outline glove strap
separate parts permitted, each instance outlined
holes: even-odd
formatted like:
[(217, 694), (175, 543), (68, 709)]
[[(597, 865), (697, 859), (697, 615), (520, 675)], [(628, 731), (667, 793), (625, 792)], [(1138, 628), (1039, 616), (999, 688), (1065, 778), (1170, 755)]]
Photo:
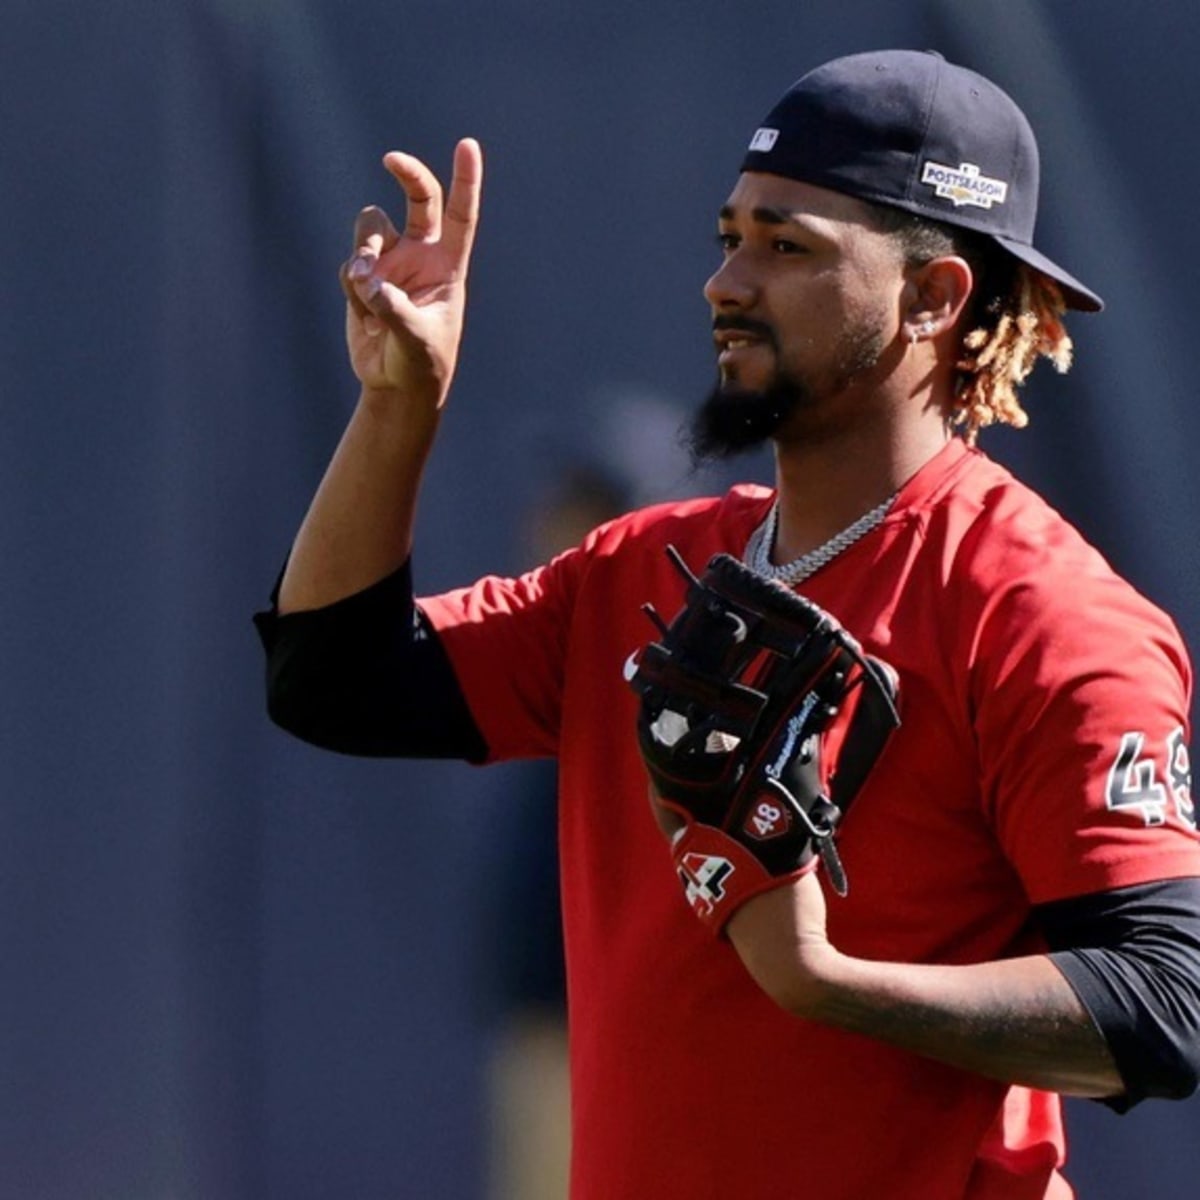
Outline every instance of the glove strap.
[(756, 895), (787, 884), (815, 869), (820, 859), (815, 856), (801, 868), (783, 875), (771, 875), (747, 848), (719, 829), (712, 826), (691, 822), (678, 835), (672, 846), (672, 855), (685, 896), (693, 911), (715, 934), (720, 935), (736, 910)]

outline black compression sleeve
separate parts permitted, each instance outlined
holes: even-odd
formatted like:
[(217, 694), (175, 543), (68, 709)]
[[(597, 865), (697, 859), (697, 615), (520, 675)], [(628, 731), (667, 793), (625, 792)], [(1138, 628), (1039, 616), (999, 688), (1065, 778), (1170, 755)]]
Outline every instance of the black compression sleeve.
[(479, 763), (487, 757), (487, 746), (470, 713), (445, 650), (414, 601), (409, 563), (368, 588), (324, 608), (280, 616), (274, 607), (253, 617), (267, 655), (267, 702), (270, 719), (299, 738), (325, 748), (356, 755), (463, 759)]
[(1200, 877), (1151, 883), (1042, 905), (1034, 913), (1051, 950), (1051, 958), (1067, 978), (1105, 1038), (1125, 1084), (1125, 1094), (1103, 1102), (1121, 1113), (1148, 1097), (1185, 1098), (1200, 1085)]

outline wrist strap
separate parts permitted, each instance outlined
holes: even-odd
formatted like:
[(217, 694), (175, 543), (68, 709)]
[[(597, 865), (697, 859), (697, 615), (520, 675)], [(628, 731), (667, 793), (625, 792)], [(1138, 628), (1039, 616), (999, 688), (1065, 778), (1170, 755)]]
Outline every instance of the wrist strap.
[(718, 828), (691, 822), (680, 833), (672, 844), (672, 855), (685, 896), (693, 911), (716, 935), (720, 935), (734, 912), (755, 895), (789, 883), (815, 869), (819, 860), (815, 856), (801, 868), (783, 875), (771, 875), (750, 851)]

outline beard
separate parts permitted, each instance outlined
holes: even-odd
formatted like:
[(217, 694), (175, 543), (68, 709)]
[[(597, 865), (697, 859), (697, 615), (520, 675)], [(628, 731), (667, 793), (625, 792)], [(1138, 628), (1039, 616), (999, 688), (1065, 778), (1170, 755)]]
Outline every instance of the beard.
[[(814, 411), (848, 389), (858, 376), (879, 364), (886, 343), (881, 323), (869, 321), (846, 331), (840, 340), (830, 368), (820, 381), (778, 369), (765, 387), (754, 389), (739, 386), (735, 379), (719, 379), (696, 412), (684, 432), (684, 442), (696, 466), (706, 461), (727, 459), (754, 448), (777, 435), (796, 412)], [(744, 328), (770, 335), (770, 344), (778, 356), (777, 340), (767, 326), (741, 319), (717, 317), (713, 328)]]
[(773, 436), (796, 410), (811, 400), (810, 390), (803, 382), (778, 374), (766, 389), (746, 389), (722, 381), (715, 385), (692, 418), (685, 435), (685, 443), (695, 464), (729, 458), (758, 446)]

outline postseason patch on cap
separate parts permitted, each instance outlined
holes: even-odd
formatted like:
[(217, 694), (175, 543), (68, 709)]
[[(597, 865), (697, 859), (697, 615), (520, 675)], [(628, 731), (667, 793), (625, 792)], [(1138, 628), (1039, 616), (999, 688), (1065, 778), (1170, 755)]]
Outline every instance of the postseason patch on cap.
[(748, 151), (768, 152), (774, 147), (779, 135), (779, 130), (775, 128), (760, 127), (755, 132), (749, 144)]
[(982, 175), (977, 165), (965, 162), (955, 167), (933, 161), (925, 161), (920, 182), (934, 188), (937, 197), (951, 200), (955, 207), (971, 205), (990, 210), (994, 204), (1004, 204), (1007, 195), (1008, 185), (1005, 181)]

